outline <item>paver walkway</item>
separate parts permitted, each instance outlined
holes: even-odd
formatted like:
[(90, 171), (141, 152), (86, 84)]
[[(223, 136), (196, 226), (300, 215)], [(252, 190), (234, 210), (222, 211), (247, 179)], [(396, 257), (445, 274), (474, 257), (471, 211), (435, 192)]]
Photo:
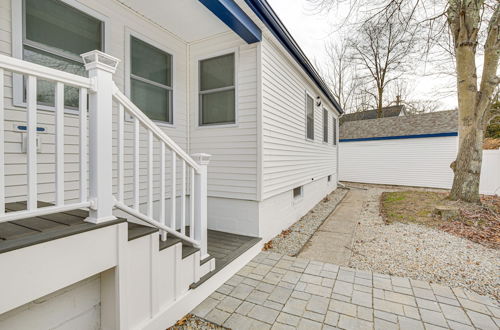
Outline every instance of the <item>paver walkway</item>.
[(325, 221), (314, 234), (299, 254), (299, 257), (341, 265), (347, 265), (351, 256), (351, 247), (353, 238), (363, 204), (366, 198), (366, 191), (358, 189), (351, 189), (337, 208)]
[(232, 329), (379, 329), (500, 329), (500, 308), (498, 302), (463, 289), (455, 289), (426, 282), (356, 270), (331, 264), (267, 252), (262, 252), (195, 309), (193, 314)]

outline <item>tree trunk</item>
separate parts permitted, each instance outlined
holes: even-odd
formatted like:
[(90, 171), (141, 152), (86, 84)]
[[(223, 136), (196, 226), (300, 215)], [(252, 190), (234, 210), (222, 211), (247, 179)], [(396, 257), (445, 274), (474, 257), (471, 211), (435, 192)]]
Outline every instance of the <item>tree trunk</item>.
[(454, 179), (452, 189), (450, 195), (450, 199), (455, 200), (462, 200), (474, 203), (480, 203), (479, 189), (482, 158), (483, 130), (481, 123), (475, 122), (461, 128), (460, 133), (460, 137), (459, 148), (457, 158), (452, 167), (454, 171)]
[(468, 40), (464, 35), (460, 35), (457, 41), (456, 52), (457, 88), (459, 120), (459, 148), (456, 160), (452, 166), (455, 175), (450, 196), (451, 200), (461, 200), (474, 203), (480, 203), (479, 192), (479, 187), (482, 157), (483, 129), (482, 117), (479, 114), (477, 107), (477, 100), (478, 96), (475, 57), (475, 45)]
[(377, 118), (382, 118), (383, 114), (382, 112), (383, 104), (383, 99), (382, 101), (383, 95), (383, 90), (379, 88), (378, 91), (377, 108)]

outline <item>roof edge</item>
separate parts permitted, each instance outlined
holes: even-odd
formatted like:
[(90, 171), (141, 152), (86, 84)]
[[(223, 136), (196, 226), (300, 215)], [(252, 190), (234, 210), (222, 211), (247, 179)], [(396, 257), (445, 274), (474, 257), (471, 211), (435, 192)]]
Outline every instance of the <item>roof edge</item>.
[(303, 68), (307, 74), (316, 84), (334, 106), (339, 113), (343, 114), (344, 112), (326, 84), (300, 47), (291, 35), (277, 15), (266, 0), (244, 0), (245, 2), (259, 18), (270, 30), (275, 37), (276, 37), (289, 53), (298, 63)]

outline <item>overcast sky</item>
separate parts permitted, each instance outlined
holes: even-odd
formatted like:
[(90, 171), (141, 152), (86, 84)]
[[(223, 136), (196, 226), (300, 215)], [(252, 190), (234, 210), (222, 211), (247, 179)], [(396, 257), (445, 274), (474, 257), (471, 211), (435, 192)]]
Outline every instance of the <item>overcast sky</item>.
[[(332, 39), (337, 40), (340, 35), (335, 31), (330, 22), (338, 19), (344, 15), (328, 14), (316, 14), (306, 0), (267, 0), (270, 4), (309, 58), (313, 64), (315, 60), (321, 63), (326, 63), (325, 46), (325, 42)], [(410, 96), (414, 99), (436, 99), (440, 102), (439, 109), (444, 110), (454, 109), (457, 103), (455, 95), (445, 95), (435, 92), (443, 89), (443, 85), (449, 84), (453, 84), (453, 80), (433, 77), (423, 76), (424, 71), (423, 67), (416, 76), (411, 77), (410, 83), (415, 92)], [(425, 72), (429, 72), (428, 66)]]

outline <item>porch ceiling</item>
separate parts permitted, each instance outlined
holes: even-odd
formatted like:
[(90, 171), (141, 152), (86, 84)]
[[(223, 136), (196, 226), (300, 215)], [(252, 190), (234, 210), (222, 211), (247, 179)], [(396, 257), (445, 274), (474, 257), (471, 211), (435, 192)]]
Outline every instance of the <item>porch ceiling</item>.
[(225, 32), (230, 31), (229, 27), (225, 24), (197, 0), (157, 0), (153, 1), (135, 0), (118, 0), (121, 2), (179, 37), (187, 42), (191, 42), (209, 37), (213, 35)]

